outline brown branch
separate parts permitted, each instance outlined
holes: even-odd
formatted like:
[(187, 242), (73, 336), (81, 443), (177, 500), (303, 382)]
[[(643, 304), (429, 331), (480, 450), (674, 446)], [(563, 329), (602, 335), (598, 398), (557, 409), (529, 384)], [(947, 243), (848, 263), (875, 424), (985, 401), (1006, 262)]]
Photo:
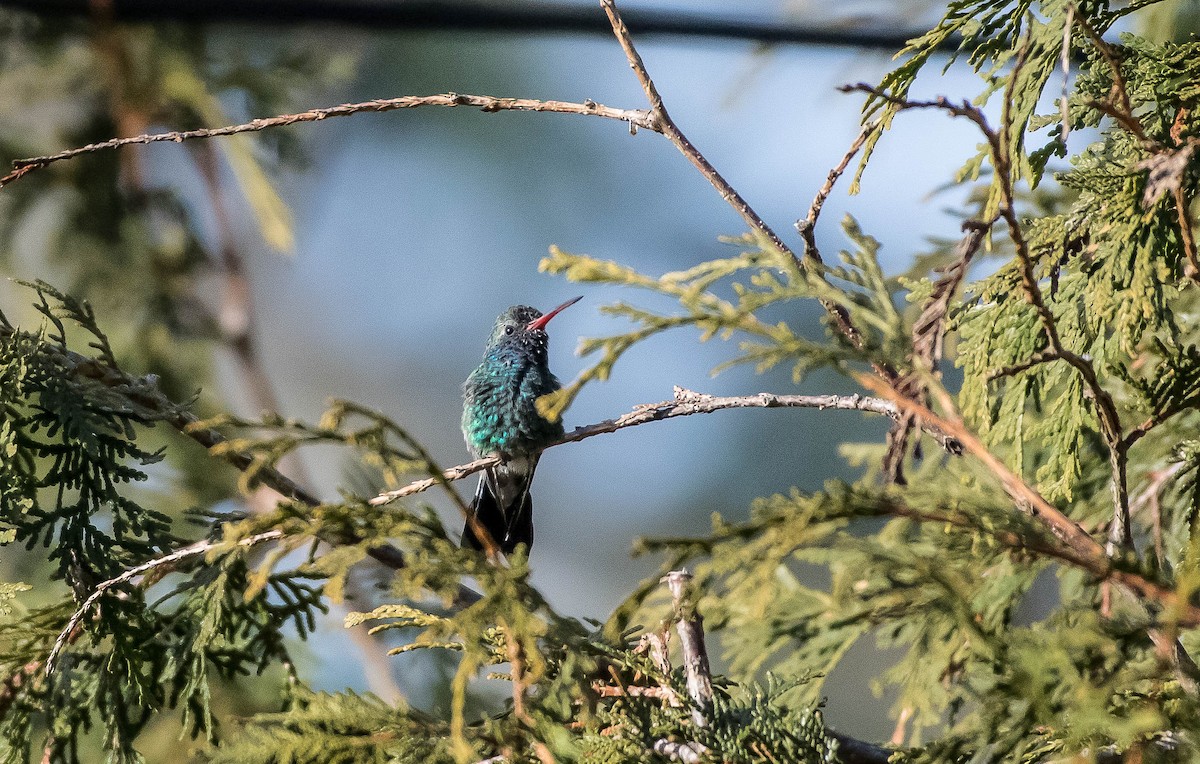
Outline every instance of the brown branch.
[(83, 154), (130, 145), (163, 142), (174, 142), (239, 134), (305, 122), (313, 122), (365, 112), (385, 112), (400, 109), (435, 106), (452, 108), (462, 106), (478, 108), (487, 113), (506, 111), (548, 112), (594, 116), (627, 122), (632, 130), (640, 128), (661, 132), (657, 120), (648, 111), (616, 109), (588, 100), (582, 103), (450, 93), (425, 96), (407, 96), (348, 104), (253, 120), (247, 123), (222, 127), (148, 134), (107, 140), (45, 156), (14, 160), (14, 171), (0, 179), (0, 189), (34, 170)]
[(861, 130), (844, 155), (841, 161), (829, 173), (825, 182), (816, 195), (805, 218), (793, 224), (805, 242), (805, 256), (810, 257), (818, 262), (823, 262), (815, 238), (815, 226), (822, 210), (836, 182), (845, 171), (851, 161), (865, 143), (868, 137), (878, 126), (878, 122), (872, 122), (863, 126)]
[(980, 461), (1000, 482), (1019, 510), (1038, 520), (1056, 538), (1065, 545), (1064, 557), (1102, 581), (1111, 581), (1134, 593), (1140, 599), (1154, 601), (1178, 614), (1177, 623), (1188, 627), (1200, 625), (1200, 607), (1180, 598), (1177, 592), (1137, 573), (1114, 568), (1111, 560), (1103, 548), (1072, 520), (1055, 507), (1014, 473), (959, 422), (936, 414), (928, 408), (897, 393), (875, 378), (865, 374), (855, 374), (856, 379), (864, 386), (889, 399), (903, 410), (911, 411), (923, 421), (933, 424), (962, 443), (966, 451)]
[[(903, 504), (888, 501), (879, 507), (880, 515), (955, 526), (987, 534), (1005, 546), (1015, 551), (1034, 551), (1062, 561), (1090, 572), (1094, 571), (1089, 561), (1080, 559), (1067, 547), (1060, 544), (1049, 544), (1013, 531), (985, 527), (977, 523), (967, 514), (950, 510), (919, 510)], [(1151, 628), (1146, 631), (1150, 639), (1173, 666), (1181, 686), (1190, 694), (1195, 695), (1200, 687), (1200, 670), (1176, 637), (1165, 634), (1162, 629)]]
[(913, 325), (912, 334), (914, 352), (925, 364), (929, 371), (936, 373), (938, 365), (942, 357), (945, 329), (945, 320), (951, 302), (965, 278), (972, 260), (979, 250), (992, 223), (966, 219), (962, 225), (965, 235), (956, 248), (953, 262), (946, 268), (937, 282), (920, 315)]
[(662, 700), (676, 706), (678, 700), (675, 691), (668, 687), (660, 686), (642, 686), (638, 685), (620, 686), (607, 685), (597, 682), (592, 686), (600, 697), (647, 697)]
[(669, 139), (677, 148), (701, 173), (750, 226), (770, 239), (784, 253), (792, 252), (769, 226), (691, 143), (670, 117), (659, 93), (632, 41), (629, 31), (616, 8), (614, 0), (600, 0), (600, 4), (608, 17), (614, 33), (643, 89), (650, 104), (650, 121), (656, 125), (655, 129)]
[(396, 428), (397, 433), (409, 447), (416, 452), (430, 476), (430, 486), (440, 485), (459, 510), (465, 521), (480, 542), (486, 557), (493, 564), (499, 564), (502, 553), (491, 534), (479, 520), (475, 512), (464, 501), (446, 475), (447, 471), (440, 469), (430, 453), (419, 441), (400, 428)]
[(1060, 357), (1055, 351), (1042, 351), (1033, 355), (1025, 361), (1014, 365), (993, 370), (988, 373), (986, 377), (987, 381), (993, 381), (997, 379), (1018, 374), (1045, 363), (1060, 359)]
[[(822, 210), (836, 182), (844, 172), (850, 162), (864, 144), (870, 132), (876, 127), (876, 122), (864, 126), (837, 166), (832, 169), (814, 199), (805, 218), (794, 223), (805, 244), (805, 256), (818, 263), (823, 263), (815, 238), (815, 226)], [(848, 310), (842, 305), (822, 298), (821, 304), (833, 320), (836, 327), (856, 349), (864, 346), (861, 334), (851, 319)], [(898, 378), (896, 371), (886, 364), (877, 364), (874, 369), (882, 376), (890, 381)], [(803, 262), (793, 254), (798, 267), (803, 267)]]
[(1089, 101), (1088, 105), (1114, 118), (1141, 141), (1146, 148), (1153, 150), (1159, 144), (1148, 137), (1143, 126), (1134, 113), (1118, 57), (1113, 49), (1091, 25), (1085, 13), (1077, 13), (1074, 18), (1076, 22), (1104, 58), (1111, 71), (1113, 78), (1112, 90), (1120, 100), (1120, 105), (1103, 102)]
[(923, 419), (934, 423), (946, 432), (958, 438), (967, 452), (983, 463), (997, 478), (1022, 511), (1042, 521), (1054, 536), (1078, 554), (1081, 560), (1094, 560), (1106, 571), (1110, 567), (1100, 546), (1081, 528), (1027, 484), (984, 446), (978, 438), (957, 421), (942, 417), (923, 405), (906, 399), (865, 374), (855, 374), (859, 383), (887, 398), (904, 410), (909, 410)]
[(1183, 247), (1188, 266), (1185, 270), (1193, 281), (1200, 280), (1200, 259), (1197, 254), (1197, 247), (1195, 236), (1190, 218), (1190, 205), (1181, 179), (1180, 183), (1176, 184), (1173, 190), (1178, 222), (1180, 228)]
[[(729, 205), (733, 207), (750, 227), (766, 237), (783, 253), (790, 256), (801, 269), (804, 263), (780, 238), (768, 224), (754, 211), (746, 201), (719, 173), (704, 156), (687, 138), (669, 115), (657, 89), (632, 41), (630, 34), (616, 7), (614, 0), (599, 0), (608, 17), (614, 33), (651, 106), (651, 114), (660, 128), (659, 132), (669, 139), (676, 147), (702, 174)], [(862, 335), (854, 325), (845, 306), (822, 299), (821, 304), (830, 315), (839, 332), (856, 348), (863, 348)], [(874, 364), (875, 371), (890, 381), (897, 379), (896, 371), (886, 364)], [(831, 189), (837, 175), (844, 171), (843, 167), (832, 174), (826, 185)], [(850, 162), (848, 156), (843, 163)]]
[(931, 510), (917, 509), (905, 504), (893, 502), (887, 502), (880, 505), (878, 514), (882, 516), (902, 518), (916, 521), (948, 525), (987, 534), (1004, 546), (1016, 552), (1034, 552), (1048, 556), (1091, 572), (1090, 563), (1076, 555), (1070, 547), (1057, 542), (1049, 543), (1012, 531), (986, 527), (976, 522), (970, 515), (952, 510)]
[(1173, 405), (1156, 412), (1140, 423), (1129, 430), (1122, 443), (1122, 447), (1127, 450), (1156, 428), (1175, 416), (1191, 409), (1189, 405)]
[[(714, 396), (676, 387), (673, 400), (638, 406), (620, 417), (577, 428), (546, 448), (579, 441), (592, 437), (655, 421), (738, 408), (803, 408), (853, 410), (879, 414), (895, 419), (899, 417), (899, 409), (889, 401), (858, 395), (780, 395), (765, 393), (741, 396)], [(369, 504), (376, 506), (425, 491), (443, 482), (453, 482), (500, 463), (499, 456), (489, 456), (447, 469), (438, 476), (418, 480), (400, 488), (384, 492), (369, 500)], [(923, 430), (949, 450), (953, 445), (953, 437), (935, 427), (923, 425)]]

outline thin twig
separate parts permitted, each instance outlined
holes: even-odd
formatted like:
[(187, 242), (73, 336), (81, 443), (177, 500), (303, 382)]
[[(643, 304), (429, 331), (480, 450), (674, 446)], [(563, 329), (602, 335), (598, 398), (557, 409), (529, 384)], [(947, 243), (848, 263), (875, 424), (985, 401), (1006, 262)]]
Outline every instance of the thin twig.
[(103, 141), (45, 156), (14, 160), (14, 171), (0, 179), (1, 188), (31, 172), (56, 162), (88, 153), (130, 145), (160, 142), (175, 142), (252, 132), (304, 122), (311, 122), (365, 112), (380, 112), (429, 106), (450, 107), (476, 107), (485, 112), (514, 111), (549, 112), (595, 116), (626, 122), (633, 129), (642, 128), (661, 133), (656, 119), (648, 111), (616, 109), (588, 100), (582, 103), (450, 93), (425, 96), (406, 96), (348, 104), (253, 120), (247, 123), (221, 127), (140, 135)]
[(965, 234), (955, 249), (953, 262), (943, 270), (912, 329), (914, 354), (923, 361), (928, 371), (936, 375), (943, 354), (946, 319), (951, 302), (965, 278), (971, 263), (984, 241), (993, 221), (965, 220), (962, 225)]
[[(100, 583), (76, 610), (58, 636), (45, 662), (45, 675), (50, 676), (54, 672), (59, 654), (68, 642), (69, 636), (81, 623), (84, 618), (108, 590), (163, 566), (171, 566), (184, 560), (204, 554), (223, 545), (220, 541), (200, 541), (126, 570), (117, 576)], [(237, 547), (249, 547), (269, 541), (282, 539), (284, 534), (281, 530), (277, 529), (238, 540)]]
[(656, 125), (655, 129), (669, 139), (684, 156), (696, 167), (721, 195), (751, 227), (766, 236), (784, 253), (792, 252), (771, 228), (717, 171), (686, 137), (670, 117), (659, 93), (632, 41), (629, 31), (616, 8), (614, 0), (599, 0), (608, 17), (614, 33), (643, 89), (651, 107), (651, 121)]
[[(906, 397), (928, 402), (929, 381), (941, 379), (940, 362), (943, 354), (946, 319), (950, 305), (964, 279), (973, 258), (981, 246), (993, 222), (966, 220), (962, 225), (965, 235), (956, 248), (953, 263), (942, 272), (911, 331), (913, 372), (891, 383), (893, 388)], [(913, 430), (920, 425), (913, 417), (905, 415), (898, 418), (888, 432), (882, 470), (887, 482), (899, 485), (906, 484), (903, 468)], [(947, 443), (948, 450), (956, 454), (961, 453), (961, 444)]]
[(441, 469), (426, 448), (415, 438), (402, 429), (396, 428), (396, 434), (415, 452), (426, 467), (426, 471), (430, 474), (431, 485), (440, 485), (459, 510), (465, 521), (482, 545), (485, 555), (492, 565), (500, 564), (501, 550), (488, 530), (479, 520), (472, 508), (466, 504), (449, 479), (445, 477), (447, 471)]
[(1111, 71), (1113, 79), (1112, 90), (1120, 100), (1119, 106), (1103, 102), (1089, 101), (1089, 105), (1113, 117), (1140, 140), (1144, 146), (1152, 150), (1159, 144), (1148, 137), (1143, 126), (1134, 113), (1118, 57), (1111, 45), (1106, 42), (1088, 20), (1086, 14), (1077, 14), (1076, 22), (1089, 38), (1105, 60)]
[[(616, 418), (577, 428), (546, 448), (579, 441), (592, 437), (655, 421), (738, 408), (803, 408), (853, 410), (880, 414), (895, 419), (899, 416), (898, 408), (890, 401), (858, 395), (780, 395), (765, 393), (741, 396), (714, 396), (676, 387), (673, 400), (636, 407), (628, 413)], [(369, 504), (377, 506), (424, 491), (444, 481), (455, 481), (500, 463), (500, 456), (489, 456), (447, 469), (439, 476), (418, 480), (400, 488), (384, 492), (369, 500)], [(924, 431), (945, 447), (952, 448), (953, 438), (933, 426), (923, 426)]]
[(1190, 206), (1182, 180), (1174, 186), (1173, 193), (1185, 256), (1188, 264), (1187, 272), (1190, 278), (1194, 281), (1200, 280), (1200, 258), (1197, 253), (1197, 246), (1190, 216)]
[(864, 125), (838, 164), (829, 173), (825, 182), (814, 198), (805, 218), (797, 221), (794, 225), (805, 242), (805, 255), (818, 262), (823, 262), (815, 238), (815, 226), (822, 210), (836, 182), (845, 171), (853, 157), (859, 152), (870, 134), (878, 127), (878, 122), (871, 122)]
[(1042, 351), (1031, 356), (1025, 361), (1014, 365), (993, 370), (988, 372), (986, 378), (989, 382), (1004, 377), (1013, 376), (1045, 363), (1060, 359), (1060, 357), (1055, 351)]
[(860, 383), (887, 398), (903, 409), (910, 410), (918, 416), (936, 424), (942, 429), (958, 438), (967, 452), (982, 462), (998, 479), (1020, 508), (1032, 516), (1040, 519), (1057, 538), (1079, 554), (1082, 559), (1099, 559), (1107, 567), (1103, 552), (1095, 541), (1072, 520), (1051, 504), (986, 448), (978, 438), (957, 421), (942, 417), (923, 405), (906, 399), (865, 374), (855, 374), (856, 378)]
[(877, 512), (881, 516), (901, 518), (922, 522), (953, 526), (987, 534), (1004, 546), (1016, 552), (1036, 552), (1091, 572), (1088, 562), (1080, 560), (1077, 554), (1068, 547), (1052, 539), (1047, 540), (1016, 532), (985, 526), (969, 515), (960, 511), (916, 509), (908, 505), (892, 501), (886, 501), (878, 505)]
[[(805, 256), (819, 264), (823, 261), (816, 243), (815, 226), (822, 210), (836, 182), (844, 172), (850, 162), (864, 144), (870, 132), (876, 127), (878, 123), (872, 123), (864, 126), (839, 163), (830, 172), (824, 184), (818, 191), (804, 219), (796, 221), (795, 227), (805, 243)], [(848, 310), (842, 305), (822, 298), (821, 304), (833, 320), (836, 327), (855, 348), (863, 348), (863, 342), (861, 334), (851, 319)], [(885, 364), (875, 364), (875, 370), (882, 376), (890, 381), (898, 377), (894, 369)], [(803, 267), (803, 261), (793, 254), (799, 267)]]
[(620, 686), (607, 685), (599, 682), (592, 686), (600, 697), (647, 697), (662, 700), (674, 705), (679, 702), (675, 691), (668, 687), (660, 686), (642, 686), (638, 685)]

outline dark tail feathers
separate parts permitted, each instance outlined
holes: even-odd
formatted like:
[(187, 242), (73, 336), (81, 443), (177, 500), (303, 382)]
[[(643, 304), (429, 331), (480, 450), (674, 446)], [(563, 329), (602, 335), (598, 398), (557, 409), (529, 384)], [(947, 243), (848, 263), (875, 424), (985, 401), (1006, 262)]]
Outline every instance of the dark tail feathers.
[[(532, 514), (532, 500), (529, 491), (523, 491), (520, 501), (515, 501), (507, 508), (500, 508), (485, 476), (481, 481), (472, 504), (472, 510), (475, 517), (504, 554), (511, 554), (518, 544), (525, 544), (528, 552), (532, 548), (534, 533)], [(462, 535), (461, 546), (482, 550), (483, 545), (472, 529), (471, 523), (467, 522)]]

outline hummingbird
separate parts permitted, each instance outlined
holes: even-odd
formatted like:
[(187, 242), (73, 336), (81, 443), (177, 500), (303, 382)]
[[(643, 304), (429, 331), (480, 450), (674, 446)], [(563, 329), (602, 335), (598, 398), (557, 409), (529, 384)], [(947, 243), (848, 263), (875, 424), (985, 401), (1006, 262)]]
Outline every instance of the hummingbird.
[[(534, 536), (530, 487), (541, 449), (561, 438), (565, 432), (561, 420), (549, 421), (537, 410), (536, 400), (562, 387), (549, 368), (547, 323), (557, 314), (580, 300), (578, 296), (544, 314), (532, 307), (521, 305), (509, 307), (496, 320), (481, 363), (465, 381), (462, 429), (468, 446), (477, 458), (499, 454), (502, 461), (482, 473), (470, 511), (503, 553), (510, 554), (521, 542), (531, 549)], [(462, 545), (481, 550), (484, 544), (476, 537), (469, 519), (463, 532)]]

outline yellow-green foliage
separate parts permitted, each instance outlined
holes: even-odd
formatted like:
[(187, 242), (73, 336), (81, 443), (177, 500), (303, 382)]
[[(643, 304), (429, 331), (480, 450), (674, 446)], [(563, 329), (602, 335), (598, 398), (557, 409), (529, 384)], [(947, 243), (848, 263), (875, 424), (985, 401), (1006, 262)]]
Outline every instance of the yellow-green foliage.
[[(711, 704), (690, 701), (681, 666), (666, 671), (640, 640), (671, 627), (671, 610), (656, 576), (644, 581), (615, 612), (587, 621), (561, 614), (531, 585), (528, 559), (520, 550), (502, 564), (459, 546), (432, 509), (415, 501), (372, 503), (375, 492), (441, 472), (414, 435), (376, 411), (338, 400), (319, 422), (215, 416), (184, 430), (218, 429), (224, 438), (190, 471), (201, 529), (183, 525), (133, 490), (159, 460), (185, 449), (181, 441), (151, 436), (183, 421), (179, 387), (190, 362), (136, 353), (134, 369), (162, 371), (159, 379), (124, 373), (125, 343), (110, 343), (89, 305), (39, 282), (30, 294), (42, 324), (22, 330), (0, 323), (0, 544), (50, 549), (52, 579), (33, 587), (0, 582), (0, 760), (19, 763), (48, 749), (54, 761), (76, 762), (97, 744), (112, 761), (137, 761), (148, 728), (168, 716), (196, 739), (200, 755), (219, 762), (432, 761), (660, 761), (661, 743), (689, 743), (720, 762), (835, 762), (839, 749), (818, 710), (827, 677), (859, 640), (870, 639), (899, 657), (874, 683), (895, 694), (909, 761), (1039, 761), (1111, 753), (1137, 760), (1191, 760), (1200, 723), (1196, 672), (1170, 648), (1200, 649), (1197, 631), (1180, 624), (1200, 589), (1200, 443), (1195, 436), (1200, 385), (1192, 205), (1200, 184), (1195, 157), (1200, 121), (1200, 44), (1099, 38), (1144, 3), (963, 0), (929, 33), (913, 41), (865, 108), (872, 130), (863, 162), (906, 108), (934, 108), (976, 130), (966, 96), (1002, 107), (958, 178), (975, 189), (974, 224), (991, 227), (977, 252), (938, 244), (901, 278), (881, 270), (878, 241), (845, 219), (846, 250), (837, 262), (792, 255), (761, 234), (730, 239), (737, 253), (660, 276), (553, 248), (541, 268), (573, 281), (622, 287), (669, 298), (679, 307), (657, 312), (623, 300), (604, 309), (632, 323), (627, 332), (584, 341), (581, 351), (599, 359), (560, 393), (538, 402), (548, 416), (560, 416), (583, 385), (609, 378), (628, 349), (668, 329), (738, 342), (723, 365), (790, 368), (797, 383), (816, 367), (875, 384), (920, 414), (910, 441), (897, 440), (908, 483), (882, 484), (883, 444), (840, 444), (862, 479), (759, 498), (745, 523), (716, 518), (706, 538), (641, 541), (669, 567), (690, 565), (711, 645), (724, 667)], [(451, 666), (447, 705), (436, 715), (351, 692), (324, 695), (309, 690), (289, 654), (331, 602), (347, 601), (358, 564), (388, 543), (404, 556), (382, 596), (345, 620), (397, 640), (379, 651), (400, 662), (418, 650), (442, 651)], [(177, 280), (194, 276), (197, 240), (191, 232), (176, 250), (118, 248), (101, 204), (115, 182), (110, 155), (96, 155), (105, 184), (74, 199), (62, 254), (78, 246), (80, 282), (113, 280), (111, 267), (170, 260), (138, 297), (146, 329), (197, 339), (176, 324)], [(327, 504), (294, 497), (253, 516), (212, 510), (234, 490), (211, 466), (222, 458), (240, 466), (243, 492), (251, 492), (298, 448), (339, 449), (360, 477)], [(66, 641), (53, 682), (41, 675), (52, 645), (79, 604), (101, 581), (187, 543), (185, 535), (211, 539), (211, 550), (110, 588)], [(918, 106), (904, 100), (939, 46), (958, 39), (961, 54), (983, 78), (979, 92)], [(1133, 548), (1113, 547), (1111, 561), (1082, 556), (1050, 531), (1047, 509), (1060, 512), (1101, 543), (1120, 503), (1132, 504)], [(215, 118), (211, 84), (168, 67), (146, 84), (197, 120)], [(281, 680), (280, 695), (235, 719), (223, 718), (215, 694), (257, 672)], [(259, 176), (242, 174), (270, 240), (284, 243), (285, 217)], [(1054, 85), (1064, 42), (1076, 72), (1064, 112), (1035, 113)], [(799, 300), (834, 312), (825, 337), (806, 336), (789, 321)], [(488, 704), (473, 696), (476, 679), (507, 679), (506, 702)], [(966, 448), (941, 449), (961, 424)], [(128, 231), (147, 224), (140, 216), (119, 215)], [(1028, 611), (1033, 590), (1042, 592), (1043, 613)], [(1108, 577), (1142, 583), (1140, 597)], [(1105, 415), (1120, 420), (1115, 435), (1100, 428)], [(119, 251), (126, 260), (93, 259), (96, 251)], [(838, 327), (842, 318), (858, 330), (852, 341)], [(249, 542), (273, 533), (262, 552)]]

